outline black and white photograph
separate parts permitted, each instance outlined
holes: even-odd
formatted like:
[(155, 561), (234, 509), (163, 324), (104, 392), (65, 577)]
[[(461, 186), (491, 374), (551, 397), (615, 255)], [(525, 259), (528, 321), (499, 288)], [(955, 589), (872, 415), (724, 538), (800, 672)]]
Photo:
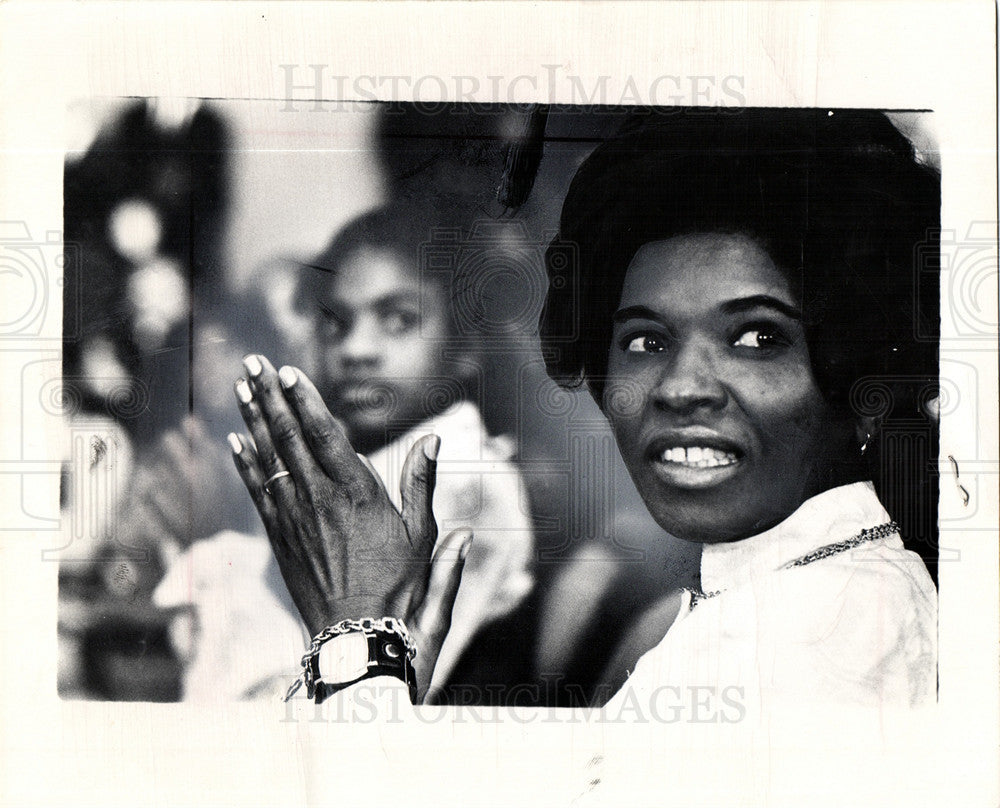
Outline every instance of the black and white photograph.
[[(198, 45), (213, 22), (271, 48), (265, 57), (184, 46), (184, 77), (158, 74), (163, 42), (145, 55), (124, 31), (183, 40), (181, 13), (151, 2), (148, 13), (93, 6), (90, 13), (125, 27), (70, 52), (91, 54), (92, 87), (76, 79), (43, 105), (59, 132), (33, 148), (12, 124), (2, 156), (44, 166), (37, 217), (8, 200), (3, 219), (4, 318), (0, 356), (16, 385), (4, 393), (5, 583), (40, 567), (31, 599), (4, 585), (10, 648), (35, 635), (6, 665), (11, 719), (47, 702), (50, 752), (72, 761), (45, 786), (19, 782), (2, 803), (90, 804), (66, 774), (82, 772), (106, 804), (368, 804), (375, 790), (418, 805), (803, 804), (939, 804), (943, 794), (977, 806), (996, 798), (995, 760), (958, 785), (955, 759), (995, 751), (997, 739), (997, 269), (995, 77), (971, 69), (997, 60), (981, 39), (953, 75), (977, 76), (977, 95), (959, 104), (941, 73), (921, 91), (894, 75), (868, 84), (861, 52), (836, 73), (852, 20), (829, 3), (612, 5), (551, 4), (541, 16), (576, 30), (590, 55), (580, 64), (529, 32), (532, 4), (260, 4), (258, 14), (194, 4)], [(884, 46), (915, 64), (945, 4), (873, 4), (870, 21), (908, 19), (920, 36)], [(426, 33), (448, 19), (468, 40), (443, 53), (404, 34), (403, 18)], [(598, 21), (624, 14), (619, 59), (601, 52)], [(42, 761), (34, 744), (5, 731), (5, 757)], [(748, 29), (786, 48), (779, 65), (745, 36)], [(706, 49), (657, 60), (657, 39)], [(521, 31), (515, 62), (488, 55)], [(986, 20), (989, 8), (971, 2), (960, 17)], [(118, 72), (99, 60), (119, 51), (129, 62)], [(326, 55), (328, 34), (351, 50)], [(5, 18), (37, 32), (39, 18)], [(406, 59), (383, 50), (396, 35)], [(16, 693), (36, 675), (28, 705)], [(744, 62), (722, 51), (732, 37)]]
[[(62, 501), (70, 511), (92, 496), (108, 496), (101, 523), (60, 570), (66, 697), (169, 700), (271, 698), (295, 681), (300, 647), (341, 619), (394, 616), (429, 637), (413, 664), (417, 693), (446, 703), (601, 707), (668, 630), (698, 616), (736, 634), (731, 652), (705, 627), (684, 641), (683, 665), (739, 666), (709, 687), (747, 698), (743, 667), (758, 668), (760, 651), (738, 635), (767, 632), (776, 668), (760, 685), (776, 698), (845, 698), (851, 703), (921, 704), (936, 697), (936, 481), (927, 471), (937, 453), (939, 176), (922, 115), (863, 110), (644, 108), (356, 105), (321, 152), (247, 148), (240, 141), (274, 135), (258, 105), (127, 100), (99, 119), (93, 142), (66, 164), (65, 235), (75, 246), (64, 287), (64, 322), (80, 322), (79, 339), (64, 349), (62, 403), (71, 407), (73, 446), (87, 449), (85, 475), (70, 465)], [(328, 244), (270, 255), (264, 224), (290, 215), (328, 225)], [(344, 529), (333, 511), (356, 484), (380, 500), (365, 521)], [(403, 613), (374, 586), (381, 576), (417, 590)], [(759, 587), (797, 586), (764, 609)], [(304, 197), (293, 209), (275, 210), (290, 184)], [(300, 412), (292, 392), (300, 379), (312, 397)], [(669, 674), (655, 684), (703, 683), (698, 676)]]

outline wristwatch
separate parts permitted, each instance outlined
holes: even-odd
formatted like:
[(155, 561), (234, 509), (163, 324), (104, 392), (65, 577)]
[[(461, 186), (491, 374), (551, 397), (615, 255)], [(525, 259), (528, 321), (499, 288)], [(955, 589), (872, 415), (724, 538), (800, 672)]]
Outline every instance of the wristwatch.
[(399, 634), (374, 627), (370, 621), (362, 621), (365, 625), (361, 628), (334, 636), (322, 644), (310, 663), (314, 698), (317, 705), (330, 696), (362, 680), (379, 676), (393, 676), (407, 683), (411, 702), (416, 702), (417, 689), (415, 673), (407, 650)]

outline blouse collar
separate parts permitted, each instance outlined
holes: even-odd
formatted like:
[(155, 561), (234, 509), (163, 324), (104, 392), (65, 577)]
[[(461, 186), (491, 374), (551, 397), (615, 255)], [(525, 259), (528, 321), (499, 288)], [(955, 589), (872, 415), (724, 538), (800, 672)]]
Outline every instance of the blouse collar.
[(875, 492), (872, 482), (858, 482), (827, 490), (807, 500), (783, 522), (760, 534), (739, 541), (703, 545), (701, 563), (701, 589), (707, 593), (726, 589), (744, 580), (775, 571), (786, 564), (822, 546), (854, 537), (862, 530), (891, 521)]

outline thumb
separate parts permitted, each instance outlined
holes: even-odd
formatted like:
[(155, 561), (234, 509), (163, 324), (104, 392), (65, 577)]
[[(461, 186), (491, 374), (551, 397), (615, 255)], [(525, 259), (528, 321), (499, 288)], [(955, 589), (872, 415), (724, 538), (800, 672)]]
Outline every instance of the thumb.
[(439, 649), (450, 627), (453, 607), (457, 596), (467, 555), (472, 543), (473, 535), (470, 528), (459, 528), (448, 535), (437, 548), (431, 561), (426, 593), (417, 620), (419, 631), (433, 648)]
[(435, 435), (429, 435), (416, 442), (409, 452), (403, 467), (400, 480), (401, 514), (411, 546), (418, 550), (424, 550), (429, 554), (434, 545), (437, 535), (437, 527), (432, 508), (434, 490), (436, 478), (437, 456), (441, 438)]

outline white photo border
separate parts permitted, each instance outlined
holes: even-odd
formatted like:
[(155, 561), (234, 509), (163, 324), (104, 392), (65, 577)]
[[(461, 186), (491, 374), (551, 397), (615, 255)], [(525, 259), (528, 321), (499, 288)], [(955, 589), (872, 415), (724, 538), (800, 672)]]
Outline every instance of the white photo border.
[[(39, 550), (52, 540), (22, 525), (58, 518), (59, 440), (23, 400), (22, 387), (59, 362), (61, 318), (57, 265), (41, 279), (34, 296), (0, 294), (0, 324), (20, 324), (28, 306), (38, 306), (39, 331), (8, 331), (0, 342), (4, 386), (0, 441), (4, 529), (0, 534), (3, 695), (0, 803), (15, 805), (369, 804), (404, 799), (410, 804), (492, 804), (569, 802), (548, 790), (595, 742), (652, 768), (650, 776), (602, 803), (708, 804), (766, 799), (769, 804), (843, 804), (865, 798), (888, 804), (997, 804), (998, 682), (997, 404), (996, 277), (996, 10), (991, 2), (939, 2), (473, 3), (8, 3), (1, 6), (0, 221), (20, 223), (37, 243), (60, 240), (66, 104), (80, 97), (150, 96), (267, 99), (286, 104), (288, 66), (322, 65), (324, 99), (370, 93), (372, 100), (570, 102), (601, 91), (609, 103), (716, 103), (723, 92), (749, 106), (863, 107), (933, 111), (942, 169), (943, 225), (958, 270), (961, 250), (973, 247), (977, 276), (966, 280), (943, 272), (941, 369), (962, 366), (970, 406), (941, 420), (941, 524), (956, 525), (941, 542), (960, 551), (959, 561), (940, 564), (939, 708), (920, 721), (872, 725), (865, 716), (839, 715), (807, 725), (778, 717), (767, 727), (689, 727), (655, 741), (633, 727), (589, 729), (549, 713), (536, 721), (514, 711), (503, 720), (428, 721), (418, 727), (356, 722), (348, 726), (264, 704), (166, 705), (60, 701), (56, 695), (56, 563), (42, 563)], [(964, 487), (977, 493), (973, 517), (953, 479), (949, 456), (957, 461)], [(303, 113), (316, 93), (306, 84), (289, 114)]]

